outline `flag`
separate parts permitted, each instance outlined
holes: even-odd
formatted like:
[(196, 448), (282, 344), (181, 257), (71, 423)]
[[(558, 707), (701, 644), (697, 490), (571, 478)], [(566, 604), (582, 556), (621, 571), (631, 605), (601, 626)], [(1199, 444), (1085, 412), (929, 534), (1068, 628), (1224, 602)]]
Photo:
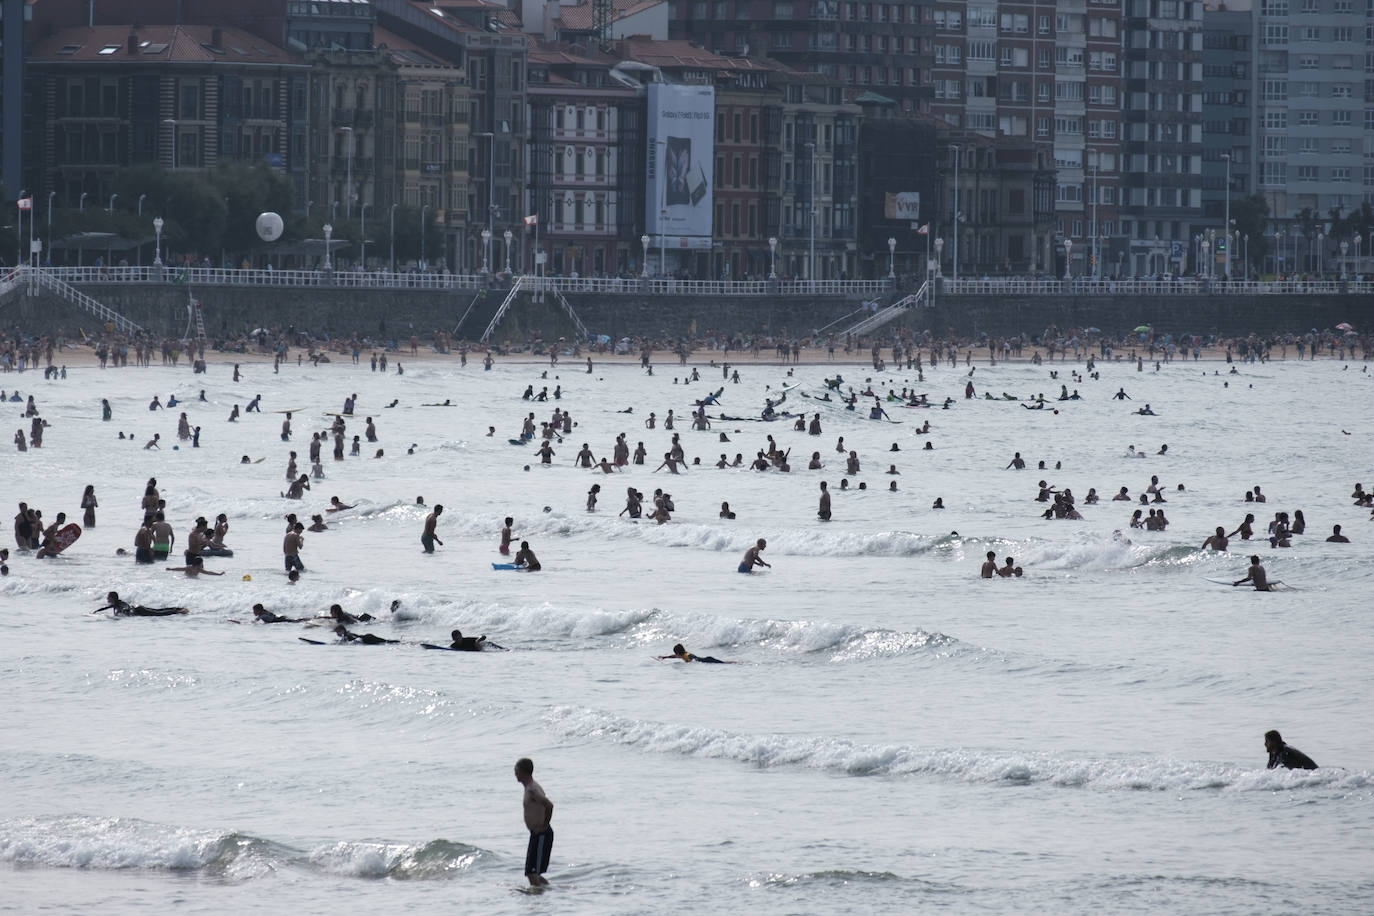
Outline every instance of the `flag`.
[(924, 225), (917, 229), (917, 234), (922, 235), (928, 235), (930, 226), (928, 223)]
[(524, 223), (527, 227), (532, 226), (536, 226), (538, 223), (538, 218), (537, 213), (533, 215), (525, 216), (523, 219)]
[(18, 209), (22, 211), (25, 210), (32, 210), (33, 202), (32, 197), (27, 197), (25, 198), (21, 198), (17, 200)]

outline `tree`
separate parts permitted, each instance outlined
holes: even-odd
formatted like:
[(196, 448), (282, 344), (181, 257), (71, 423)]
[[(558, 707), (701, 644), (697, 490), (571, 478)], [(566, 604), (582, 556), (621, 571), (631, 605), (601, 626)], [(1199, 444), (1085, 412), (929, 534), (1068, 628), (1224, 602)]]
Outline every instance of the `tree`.
[(1266, 222), (1270, 211), (1267, 200), (1258, 193), (1231, 201), (1231, 215), (1237, 230), (1243, 237), (1248, 235), (1248, 242), (1244, 243), (1242, 255), (1247, 257), (1253, 271), (1258, 273), (1262, 268), (1270, 246), (1265, 235)]
[(273, 170), (262, 159), (252, 163), (236, 160), (222, 160), (209, 175), (209, 180), (225, 203), (225, 226), (220, 246), (237, 255), (261, 248), (265, 244), (256, 233), (256, 221), (259, 214), (270, 211), (280, 213), (292, 209), (293, 189), (289, 178)]

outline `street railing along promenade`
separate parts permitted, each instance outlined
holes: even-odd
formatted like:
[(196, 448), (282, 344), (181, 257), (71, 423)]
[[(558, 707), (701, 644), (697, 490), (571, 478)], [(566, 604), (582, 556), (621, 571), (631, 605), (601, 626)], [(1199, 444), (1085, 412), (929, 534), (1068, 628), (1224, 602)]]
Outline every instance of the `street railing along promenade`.
[(1145, 279), (1113, 280), (1092, 280), (1076, 278), (1069, 280), (1045, 280), (998, 278), (952, 280), (946, 276), (937, 287), (937, 293), (946, 295), (1047, 296), (1168, 296), (1338, 295), (1374, 293), (1374, 282), (1363, 280), (1223, 281), (1201, 279), (1151, 280)]
[[(505, 291), (511, 285), (500, 276), (422, 272), (366, 272), (343, 270), (250, 270), (194, 267), (119, 266), (115, 267), (53, 267), (44, 270), (70, 284), (152, 284), (179, 283), (197, 286), (245, 286), (385, 289), (389, 288)], [(890, 280), (827, 280), (811, 282), (794, 280), (716, 281), (641, 278), (540, 277), (524, 276), (521, 290), (539, 292), (696, 296), (787, 296), (876, 297), (893, 290)]]
[[(197, 286), (307, 287), (384, 289), (389, 288), (506, 291), (511, 284), (499, 275), (353, 271), (229, 269), (197, 267), (89, 267), (49, 267), (43, 271), (69, 284), (152, 284), (179, 283)], [(981, 278), (954, 280), (947, 276), (935, 282), (936, 295), (1070, 296), (1345, 295), (1374, 293), (1374, 280), (1347, 280), (1224, 281), (1188, 278), (1169, 280), (1131, 279), (1126, 280)], [(647, 278), (525, 277), (522, 291), (622, 295), (739, 297), (772, 296), (872, 298), (900, 291), (891, 280), (774, 280), (720, 281)]]

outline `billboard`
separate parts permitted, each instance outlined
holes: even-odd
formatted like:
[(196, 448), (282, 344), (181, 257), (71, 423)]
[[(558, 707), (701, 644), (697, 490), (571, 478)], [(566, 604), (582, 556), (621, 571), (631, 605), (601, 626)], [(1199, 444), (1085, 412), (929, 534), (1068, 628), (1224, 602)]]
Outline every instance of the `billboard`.
[(906, 221), (920, 221), (920, 192), (885, 193), (884, 214), (885, 218)]
[(646, 225), (648, 234), (710, 240), (712, 233), (714, 166), (714, 87), (650, 83), (647, 88), (648, 124), (646, 162)]

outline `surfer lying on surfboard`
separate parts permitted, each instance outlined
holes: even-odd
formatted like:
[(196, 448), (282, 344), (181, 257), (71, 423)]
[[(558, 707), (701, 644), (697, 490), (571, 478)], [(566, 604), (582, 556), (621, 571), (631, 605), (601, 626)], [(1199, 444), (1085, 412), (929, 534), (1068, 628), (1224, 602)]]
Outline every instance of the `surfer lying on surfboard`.
[(115, 616), (160, 616), (183, 615), (189, 613), (185, 607), (151, 608), (139, 605), (135, 606), (121, 600), (117, 592), (111, 590), (107, 595), (107, 605), (97, 609), (91, 613), (96, 613), (106, 610), (113, 610)]
[(659, 660), (665, 660), (677, 658), (685, 662), (694, 662), (717, 664), (736, 664), (736, 662), (728, 662), (709, 656), (698, 656), (686, 651), (683, 645), (679, 643), (673, 646), (671, 655), (661, 656), (655, 656)]

